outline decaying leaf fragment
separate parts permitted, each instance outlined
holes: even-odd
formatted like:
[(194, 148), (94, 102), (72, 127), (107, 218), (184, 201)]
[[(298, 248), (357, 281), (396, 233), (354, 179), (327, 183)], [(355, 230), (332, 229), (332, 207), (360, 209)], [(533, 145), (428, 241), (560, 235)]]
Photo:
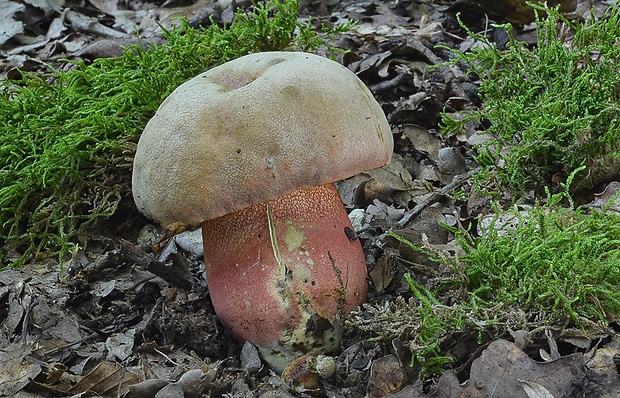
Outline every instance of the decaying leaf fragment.
[(528, 397), (523, 383), (534, 382), (547, 390), (553, 397), (570, 396), (575, 384), (582, 381), (587, 372), (582, 355), (578, 354), (569, 355), (550, 362), (542, 363), (534, 361), (514, 344), (505, 340), (497, 340), (490, 345), (472, 365), (470, 379), (464, 388), (454, 384), (454, 378), (439, 381), (438, 390), (452, 391), (465, 390), (476, 396), (497, 396)]
[(23, 23), (15, 19), (13, 16), (16, 12), (21, 12), (25, 9), (24, 5), (9, 1), (0, 3), (0, 46), (17, 34), (23, 33)]
[(0, 396), (13, 396), (25, 387), (33, 379), (42, 371), (41, 365), (33, 361), (27, 359), (34, 349), (24, 344), (17, 344), (13, 343), (6, 347), (0, 350)]
[[(509, 397), (513, 398), (548, 397), (589, 396), (613, 397), (618, 396), (620, 389), (617, 370), (608, 365), (612, 362), (608, 352), (595, 357), (600, 360), (588, 360), (588, 355), (577, 353), (569, 355), (547, 362), (535, 361), (513, 343), (501, 339), (491, 343), (472, 364), (469, 380), (462, 384), (454, 371), (446, 372), (440, 379), (434, 393), (427, 395), (421, 391), (421, 385), (409, 385), (398, 393), (387, 395), (392, 398), (411, 398), (431, 396), (435, 398), (466, 397)], [(608, 373), (602, 374), (605, 369)]]
[(383, 357), (375, 361), (372, 365), (370, 371), (370, 376), (367, 389), (367, 398), (376, 398), (383, 397), (387, 394), (393, 391), (399, 390), (407, 380), (407, 375), (396, 355), (391, 354)]
[(129, 386), (138, 382), (138, 377), (134, 374), (128, 371), (124, 371), (120, 366), (110, 362), (100, 362), (95, 369), (83, 377), (76, 385), (71, 388), (68, 392), (73, 393), (81, 393), (87, 391), (94, 392), (102, 396), (116, 396), (117, 391), (123, 394), (128, 391)]

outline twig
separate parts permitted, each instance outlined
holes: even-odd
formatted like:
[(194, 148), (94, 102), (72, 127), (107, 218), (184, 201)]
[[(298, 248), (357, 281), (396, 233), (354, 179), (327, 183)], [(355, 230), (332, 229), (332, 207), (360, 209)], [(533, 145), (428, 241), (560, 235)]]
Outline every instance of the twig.
[(150, 272), (160, 277), (173, 285), (186, 290), (191, 290), (193, 286), (192, 281), (186, 278), (177, 270), (172, 267), (168, 267), (162, 262), (154, 258), (143, 251), (138, 247), (122, 239), (120, 240), (121, 252), (128, 260), (132, 261), (141, 266)]
[(452, 191), (456, 189), (462, 185), (474, 175), (478, 172), (479, 168), (477, 168), (465, 173), (455, 176), (451, 182), (437, 191), (433, 192), (430, 196), (418, 204), (411, 210), (406, 213), (402, 219), (395, 223), (395, 226), (402, 228), (406, 226), (427, 207), (436, 202)]
[(44, 352), (44, 355), (47, 356), (55, 354), (60, 351), (85, 342), (93, 338), (98, 336), (98, 334), (94, 332), (89, 335), (77, 341), (60, 346), (57, 347)]

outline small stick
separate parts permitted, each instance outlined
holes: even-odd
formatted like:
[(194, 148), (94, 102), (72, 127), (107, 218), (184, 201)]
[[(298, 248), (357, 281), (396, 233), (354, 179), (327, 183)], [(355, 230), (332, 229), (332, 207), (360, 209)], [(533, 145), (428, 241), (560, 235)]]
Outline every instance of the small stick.
[(406, 226), (427, 207), (436, 202), (449, 193), (462, 185), (474, 175), (479, 169), (477, 168), (468, 172), (455, 176), (451, 182), (437, 191), (433, 192), (430, 196), (415, 206), (412, 210), (408, 211), (402, 219), (395, 223), (395, 226), (402, 228)]

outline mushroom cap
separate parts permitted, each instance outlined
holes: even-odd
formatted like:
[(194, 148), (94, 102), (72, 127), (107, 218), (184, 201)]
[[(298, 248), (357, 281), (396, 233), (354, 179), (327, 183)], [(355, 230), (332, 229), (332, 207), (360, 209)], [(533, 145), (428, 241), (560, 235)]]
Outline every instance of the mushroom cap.
[(382, 166), (389, 162), (393, 148), (393, 138), (383, 111), (366, 86), (348, 69), (334, 61), (312, 54), (296, 52), (268, 52), (248, 55), (223, 64), (199, 75), (178, 87), (161, 105), (144, 130), (137, 146), (132, 179), (134, 199), (139, 210), (165, 225), (180, 223), (193, 225), (260, 203), (269, 201), (293, 191), (345, 179), (357, 173)]

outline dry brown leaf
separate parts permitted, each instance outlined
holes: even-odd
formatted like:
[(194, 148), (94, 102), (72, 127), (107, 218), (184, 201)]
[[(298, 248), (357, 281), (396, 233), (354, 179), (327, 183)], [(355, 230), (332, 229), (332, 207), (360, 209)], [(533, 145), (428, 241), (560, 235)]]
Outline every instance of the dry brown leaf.
[(23, 12), (25, 8), (24, 5), (9, 1), (7, 2), (0, 2), (0, 47), (15, 35), (23, 33), (24, 27), (22, 22), (15, 19), (14, 15), (19, 12)]
[(369, 272), (369, 276), (376, 290), (381, 293), (389, 286), (398, 270), (398, 251), (387, 246), (383, 255)]
[(398, 391), (407, 382), (408, 377), (396, 355), (391, 354), (383, 357), (373, 362), (370, 371), (370, 375), (367, 388), (367, 398), (381, 398), (394, 391)]
[(46, 16), (50, 16), (54, 12), (60, 12), (64, 6), (65, 0), (24, 0), (26, 3), (36, 7), (42, 10)]
[(108, 362), (101, 362), (89, 373), (85, 376), (74, 386), (68, 392), (74, 394), (83, 393), (87, 391), (95, 393), (105, 397), (116, 397), (119, 390), (121, 396), (127, 392), (130, 385), (136, 384), (139, 381), (138, 376), (114, 363)]
[(0, 351), (0, 396), (5, 397), (10, 397), (15, 395), (31, 382), (31, 380), (41, 373), (41, 366), (37, 363), (28, 359), (34, 349), (24, 344), (11, 344)]
[[(564, 397), (571, 396), (577, 389), (582, 388), (588, 372), (582, 354), (573, 354), (548, 362), (543, 363), (535, 361), (511, 342), (504, 340), (498, 340), (493, 342), (482, 352), (481, 356), (473, 361), (470, 373), (470, 378), (463, 386), (454, 372), (447, 372), (440, 378), (436, 392), (431, 396), (438, 398), (467, 397), (471, 398), (494, 397), (531, 398), (533, 393), (542, 393), (546, 391), (554, 397)], [(413, 398), (426, 396), (414, 386), (410, 386), (396, 394), (388, 395), (393, 398)]]
[(433, 162), (437, 162), (438, 158), (438, 154), (441, 147), (441, 140), (437, 135), (433, 134), (427, 129), (421, 126), (414, 124), (406, 124), (399, 127), (399, 131), (405, 135), (411, 142), (414, 145), (415, 149), (427, 155)]

